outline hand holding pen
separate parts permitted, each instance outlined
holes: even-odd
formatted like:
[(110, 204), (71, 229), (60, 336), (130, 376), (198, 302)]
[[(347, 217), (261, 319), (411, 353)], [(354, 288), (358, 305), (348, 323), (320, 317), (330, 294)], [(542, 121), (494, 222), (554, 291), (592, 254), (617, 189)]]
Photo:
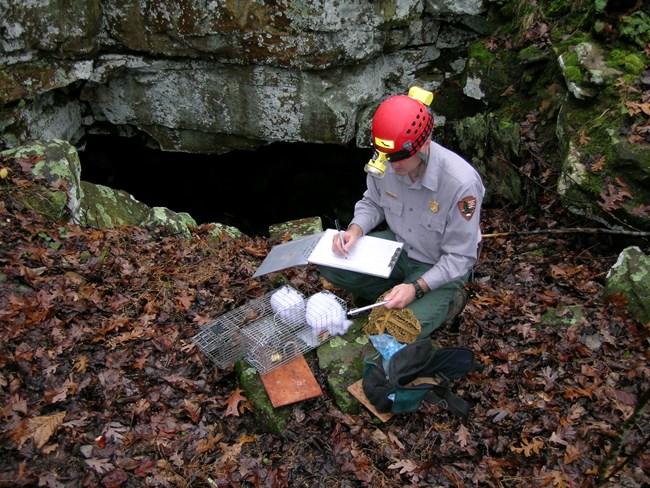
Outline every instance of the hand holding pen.
[(342, 248), (344, 258), (347, 259), (347, 255), (345, 249), (345, 243), (343, 237), (343, 233), (342, 233), (338, 219), (335, 219), (335, 222), (336, 228), (340, 242), (341, 250)]

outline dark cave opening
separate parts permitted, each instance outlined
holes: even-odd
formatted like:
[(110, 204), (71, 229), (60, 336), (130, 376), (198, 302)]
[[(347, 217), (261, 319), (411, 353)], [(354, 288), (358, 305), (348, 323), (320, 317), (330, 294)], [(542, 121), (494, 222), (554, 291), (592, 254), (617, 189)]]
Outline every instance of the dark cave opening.
[[(177, 212), (188, 212), (198, 224), (214, 222), (236, 227), (247, 235), (268, 237), (269, 225), (307, 217), (320, 217), (324, 228), (333, 228), (335, 218), (345, 227), (353, 217), (354, 205), (365, 189), (366, 176), (363, 167), (371, 155), (371, 150), (348, 146), (301, 143), (275, 143), (250, 151), (235, 151), (222, 155), (207, 155), (167, 152), (151, 148), (144, 137), (125, 137), (91, 134), (86, 136), (84, 150), (79, 151), (82, 168), (81, 180), (124, 191), (148, 206), (161, 206)], [(588, 235), (577, 236), (585, 247), (594, 246), (606, 253), (632, 245), (647, 247), (648, 237), (632, 238), (628, 235)]]
[(85, 142), (85, 149), (79, 152), (82, 166), (81, 180), (124, 191), (148, 206), (161, 206), (177, 212), (188, 212), (198, 224), (214, 222), (235, 226), (249, 236), (268, 236), (269, 225), (307, 217), (321, 217), (324, 228), (333, 226), (336, 218), (346, 225), (352, 217), (354, 204), (361, 196), (365, 188), (364, 165), (370, 156), (370, 149), (361, 149), (351, 146), (299, 143), (274, 143), (252, 151), (233, 151), (224, 155), (207, 155), (165, 152), (147, 147), (143, 138), (100, 135), (87, 135)]

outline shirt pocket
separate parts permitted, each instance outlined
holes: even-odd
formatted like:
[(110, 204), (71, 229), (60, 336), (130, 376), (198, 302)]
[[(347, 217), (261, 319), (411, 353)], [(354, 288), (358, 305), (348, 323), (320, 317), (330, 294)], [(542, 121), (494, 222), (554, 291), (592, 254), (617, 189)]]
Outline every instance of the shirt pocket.
[(383, 194), (381, 197), (380, 204), (384, 210), (385, 214), (389, 213), (396, 216), (401, 216), (403, 211), (403, 203), (398, 200), (387, 195)]
[(432, 213), (434, 212), (426, 211), (422, 213), (420, 220), (420, 224), (423, 229), (427, 231), (432, 232), (442, 233), (444, 229), (445, 223), (445, 215), (440, 212)]

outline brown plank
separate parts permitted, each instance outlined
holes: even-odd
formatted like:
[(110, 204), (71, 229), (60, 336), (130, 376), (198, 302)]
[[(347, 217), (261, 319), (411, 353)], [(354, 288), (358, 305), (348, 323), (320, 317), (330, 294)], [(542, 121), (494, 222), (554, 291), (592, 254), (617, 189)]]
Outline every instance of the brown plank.
[(362, 380), (359, 380), (351, 385), (347, 388), (350, 393), (356, 398), (378, 418), (383, 422), (387, 421), (391, 418), (393, 414), (389, 412), (387, 413), (379, 413), (368, 399), (363, 391)]
[(275, 408), (322, 395), (323, 393), (304, 357), (300, 355), (287, 363), (271, 371), (265, 375), (259, 375), (262, 381), (268, 394), (272, 404)]

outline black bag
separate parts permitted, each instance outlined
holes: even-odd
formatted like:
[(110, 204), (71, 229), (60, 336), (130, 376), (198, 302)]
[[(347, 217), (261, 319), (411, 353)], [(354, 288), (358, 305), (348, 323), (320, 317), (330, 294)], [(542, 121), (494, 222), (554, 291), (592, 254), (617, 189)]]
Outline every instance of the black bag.
[(416, 411), (424, 400), (449, 409), (455, 416), (468, 417), (469, 405), (461, 398), (451, 392), (449, 388), (450, 380), (458, 379), (470, 371), (474, 365), (474, 354), (470, 349), (462, 347), (449, 347), (432, 350), (431, 339), (423, 339), (406, 345), (391, 356), (386, 370), (386, 362), (380, 354), (365, 357), (362, 382), (364, 394), (379, 413), (408, 413)]

